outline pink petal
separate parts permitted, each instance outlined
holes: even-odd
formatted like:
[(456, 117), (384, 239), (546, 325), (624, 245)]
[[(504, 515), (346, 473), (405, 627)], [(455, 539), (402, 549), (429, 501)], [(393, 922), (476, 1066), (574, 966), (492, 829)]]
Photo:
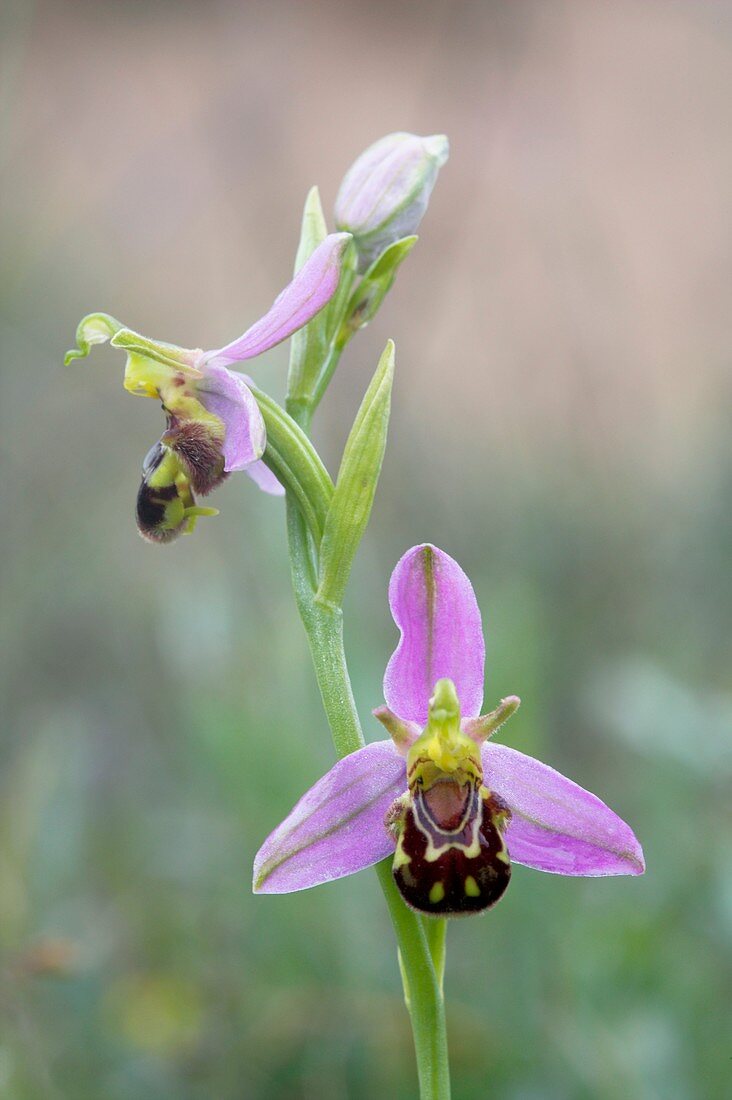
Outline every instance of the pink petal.
[(506, 841), (512, 861), (543, 871), (570, 876), (600, 876), (643, 873), (645, 866), (642, 849), (630, 827), (596, 796), (541, 762), (503, 745), (488, 743), (482, 749), (485, 785), (506, 802), (513, 814), (506, 833)]
[(245, 472), (258, 486), (263, 491), (274, 496), (283, 496), (285, 493), (285, 489), (263, 460), (260, 460), (247, 467)]
[(370, 744), (341, 760), (306, 793), (287, 817), (269, 837), (258, 852), (254, 864), (254, 892), (285, 893), (312, 887), (353, 873), (377, 862), (393, 852), (395, 845), (384, 825), (384, 817), (392, 802), (406, 790), (405, 762), (389, 740)]
[(196, 382), (196, 393), (203, 406), (223, 422), (225, 430), (223, 449), (226, 471), (231, 472), (244, 469), (260, 458), (266, 446), (266, 432), (264, 422), (256, 401), (242, 376), (215, 362), (204, 364), (202, 378)]
[(457, 562), (436, 547), (426, 544), (411, 549), (401, 558), (393, 572), (389, 588), (389, 601), (394, 620), (401, 632), (401, 639), (387, 666), (384, 678), (384, 694), (387, 705), (403, 719), (425, 725), (428, 714), (428, 702), (437, 680), (444, 677), (454, 680), (464, 718), (478, 716), (482, 704), (485, 654), (480, 612), (469, 580)]
[(315, 250), (290, 283), (277, 298), (268, 312), (237, 339), (219, 350), (206, 353), (207, 362), (214, 358), (225, 365), (246, 360), (259, 355), (283, 341), (304, 325), (328, 303), (338, 287), (343, 252), (351, 237), (346, 233), (330, 234)]

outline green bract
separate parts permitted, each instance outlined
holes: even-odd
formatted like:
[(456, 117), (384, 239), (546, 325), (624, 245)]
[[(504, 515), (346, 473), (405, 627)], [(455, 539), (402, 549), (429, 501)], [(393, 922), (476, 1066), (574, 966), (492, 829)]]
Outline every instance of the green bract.
[(362, 403), (347, 441), (326, 523), (320, 550), (320, 571), (316, 600), (340, 606), (342, 601), (355, 554), (368, 522), (385, 451), (394, 368), (394, 343), (389, 340)]
[(409, 254), (418, 240), (416, 234), (399, 240), (388, 246), (368, 269), (349, 299), (342, 328), (337, 337), (342, 347), (358, 329), (364, 326), (373, 318), (394, 282), (398, 267)]

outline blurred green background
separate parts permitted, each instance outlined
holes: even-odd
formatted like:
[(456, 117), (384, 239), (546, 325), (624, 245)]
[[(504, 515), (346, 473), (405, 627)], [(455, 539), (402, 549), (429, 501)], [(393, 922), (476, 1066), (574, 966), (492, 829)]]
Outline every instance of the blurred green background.
[[(388, 919), (372, 873), (289, 898), (250, 895), (251, 860), (260, 842), (334, 758), (290, 593), (281, 504), (234, 477), (215, 495), (222, 514), (167, 550), (143, 544), (132, 521), (141, 460), (163, 424), (156, 403), (130, 400), (121, 387), (123, 358), (105, 348), (67, 371), (60, 365), (81, 314), (102, 308), (149, 335), (191, 346), (220, 346), (262, 313), (290, 275), (304, 194), (317, 181), (329, 211), (342, 174), (365, 145), (393, 129), (448, 133), (452, 145), (417, 246), (376, 322), (351, 345), (314, 429), (331, 470), (385, 338), (396, 339), (398, 361), (390, 444), (371, 526), (357, 560), (346, 611), (350, 663), (368, 737), (381, 735), (368, 712), (381, 701), (381, 673), (396, 640), (385, 597), (390, 569), (406, 547), (429, 538), (457, 557), (474, 582), (487, 626), (487, 704), (516, 691), (525, 703), (502, 739), (551, 763), (603, 797), (633, 825), (645, 846), (649, 873), (641, 879), (569, 880), (517, 868), (509, 895), (493, 913), (452, 927), (447, 979), (455, 1100), (680, 1100), (729, 1096), (732, 881), (729, 808), (732, 716), (729, 230), (731, 5), (713, 0), (377, 3), (6, 3), (0, 23), (1, 387), (0, 1096), (9, 1100), (327, 1100), (414, 1097), (413, 1060)], [(282, 397), (287, 349), (277, 349), (251, 368), (261, 386)]]

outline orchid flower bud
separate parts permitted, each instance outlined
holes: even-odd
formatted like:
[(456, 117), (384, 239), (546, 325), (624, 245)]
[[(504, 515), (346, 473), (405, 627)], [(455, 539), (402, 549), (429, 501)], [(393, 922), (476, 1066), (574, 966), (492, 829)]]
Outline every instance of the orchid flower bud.
[(358, 251), (359, 271), (363, 272), (391, 244), (414, 233), (424, 215), (440, 167), (446, 162), (449, 152), (448, 140), (443, 134), (424, 137), (398, 131), (382, 138), (363, 152), (345, 175), (336, 200), (335, 219), (338, 228), (353, 234)]

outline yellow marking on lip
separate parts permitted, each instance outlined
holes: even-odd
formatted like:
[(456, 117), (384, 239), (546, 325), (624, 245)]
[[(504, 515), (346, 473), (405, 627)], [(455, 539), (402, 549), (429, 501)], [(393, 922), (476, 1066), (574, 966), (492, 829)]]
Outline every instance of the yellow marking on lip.
[(401, 834), (397, 843), (392, 866), (395, 872), (404, 866), (407, 866), (411, 861), (411, 856), (405, 851)]
[(429, 892), (429, 901), (433, 904), (437, 904), (443, 900), (445, 895), (445, 890), (442, 882), (438, 882), (434, 883)]
[(480, 897), (480, 890), (475, 879), (472, 875), (468, 875), (465, 880), (464, 887), (465, 895), (469, 897)]

